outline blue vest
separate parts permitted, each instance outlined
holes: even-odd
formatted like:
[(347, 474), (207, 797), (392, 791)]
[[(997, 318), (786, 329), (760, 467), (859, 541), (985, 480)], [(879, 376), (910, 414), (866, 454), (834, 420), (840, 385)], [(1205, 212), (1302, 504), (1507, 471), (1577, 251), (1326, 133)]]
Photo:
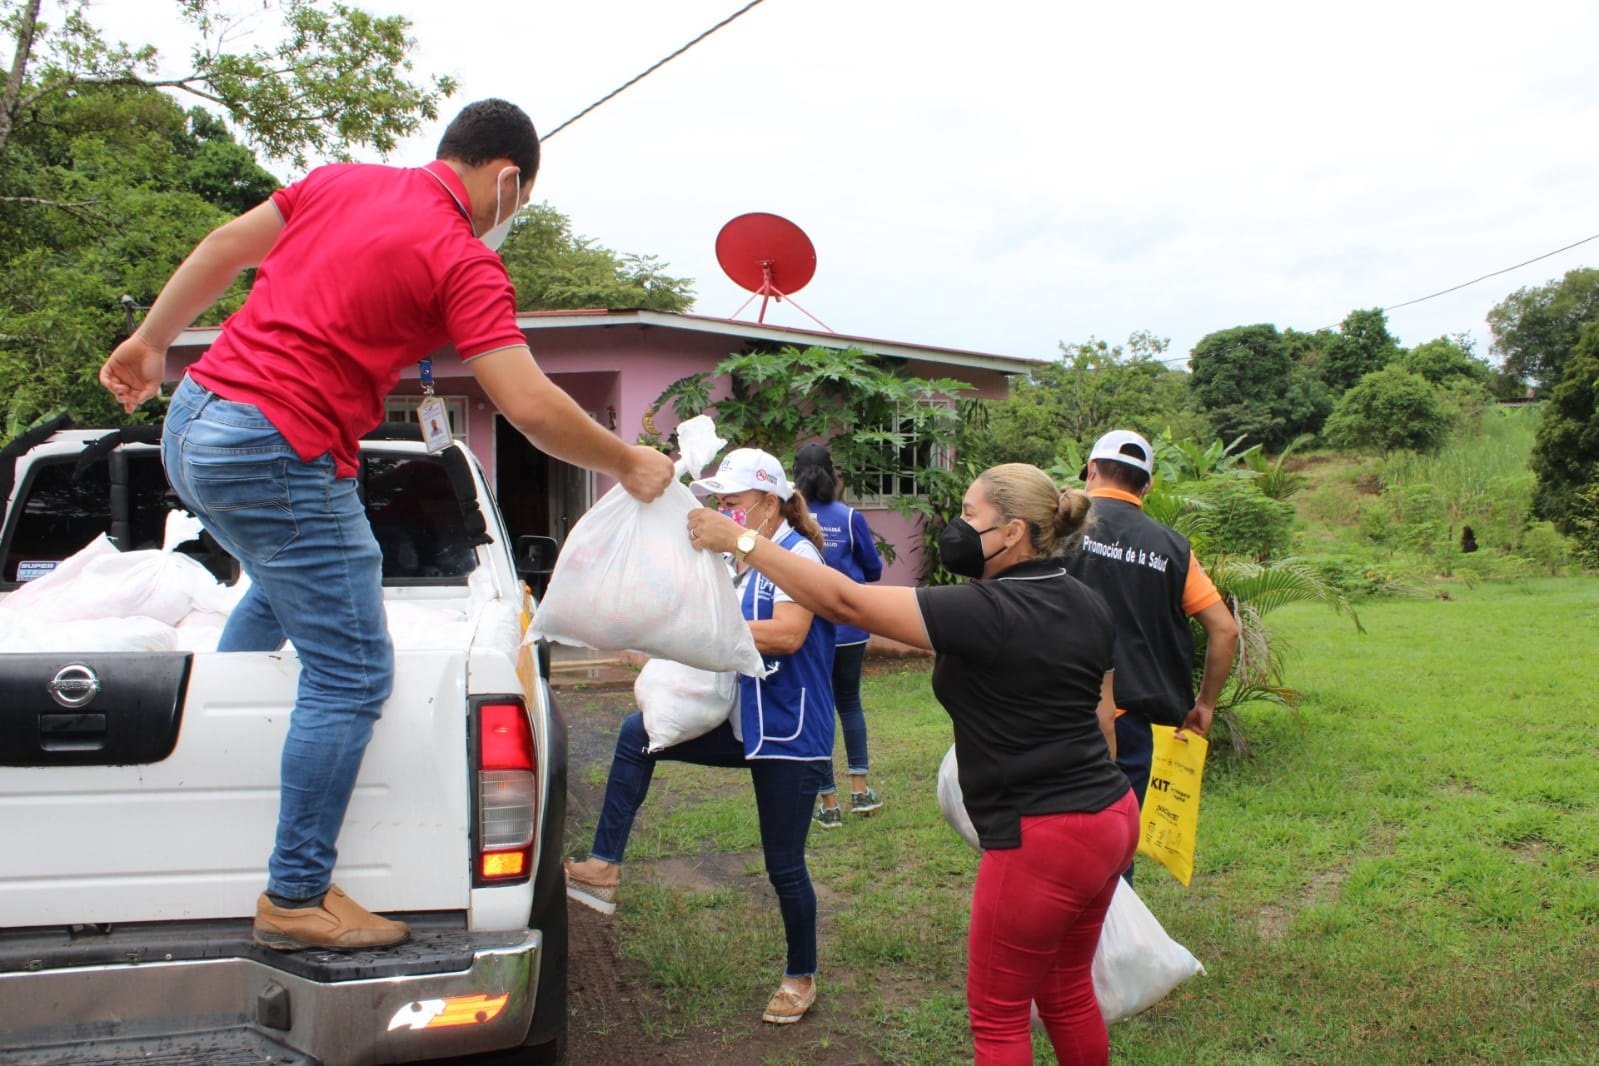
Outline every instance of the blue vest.
[[(791, 655), (766, 657), (767, 666), (776, 670), (763, 679), (739, 675), (741, 723), (746, 759), (781, 758), (796, 760), (831, 760), (835, 733), (834, 705), (831, 679), (835, 637), (833, 624), (815, 615), (802, 647)], [(773, 618), (775, 584), (753, 569), (745, 578), (740, 598), (743, 616), (751, 622)], [(790, 552), (804, 537), (793, 530), (779, 545)]]
[[(823, 559), (828, 565), (844, 574), (856, 583), (875, 582), (881, 577), (881, 561), (868, 529), (864, 534), (862, 543), (856, 544), (856, 510), (836, 500), (828, 503), (811, 503), (811, 512), (822, 533), (824, 542)], [(864, 630), (852, 625), (835, 624), (835, 639), (837, 647), (866, 643), (871, 636)], [(863, 519), (860, 524), (866, 529)]]

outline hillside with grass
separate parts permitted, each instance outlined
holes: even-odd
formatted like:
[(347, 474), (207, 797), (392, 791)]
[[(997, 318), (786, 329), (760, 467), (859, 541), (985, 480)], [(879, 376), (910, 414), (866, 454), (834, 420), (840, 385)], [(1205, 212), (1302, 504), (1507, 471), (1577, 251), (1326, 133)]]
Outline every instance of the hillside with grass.
[(1295, 507), (1294, 551), (1354, 597), (1395, 592), (1425, 592), (1441, 581), (1556, 576), (1577, 571), (1569, 542), (1549, 523), (1529, 518), (1536, 482), (1529, 465), (1539, 414), (1537, 406), (1490, 406), (1459, 428), (1444, 447), (1431, 456), (1404, 451), (1385, 456), (1352, 456), (1327, 450), (1290, 455), (1286, 467), (1304, 479), (1291, 500)]

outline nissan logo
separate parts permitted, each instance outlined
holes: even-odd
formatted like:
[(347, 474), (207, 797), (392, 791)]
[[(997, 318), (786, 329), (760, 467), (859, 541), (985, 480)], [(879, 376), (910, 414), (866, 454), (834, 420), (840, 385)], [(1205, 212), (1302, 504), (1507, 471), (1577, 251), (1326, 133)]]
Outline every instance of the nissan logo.
[(64, 708), (80, 708), (91, 702), (101, 692), (101, 681), (91, 668), (82, 664), (73, 664), (60, 669), (46, 686), (53, 700)]

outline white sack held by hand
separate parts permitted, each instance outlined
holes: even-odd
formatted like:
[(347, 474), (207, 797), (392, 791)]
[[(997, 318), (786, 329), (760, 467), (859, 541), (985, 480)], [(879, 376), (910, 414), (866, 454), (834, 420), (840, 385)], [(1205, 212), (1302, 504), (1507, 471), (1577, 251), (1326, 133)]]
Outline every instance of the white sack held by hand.
[[(1187, 949), (1170, 937), (1127, 882), (1119, 876), (1092, 964), (1092, 980), (1101, 1012), (1107, 1024), (1126, 1019), (1157, 1003), (1188, 978), (1206, 971)], [(952, 744), (941, 763), (937, 781), (938, 803), (945, 819), (974, 849), (982, 850), (962, 800), (955, 749)], [(1042, 1027), (1035, 1005), (1031, 1014), (1035, 1029)]]
[[(709, 671), (731, 671), (761, 677), (766, 669), (743, 616), (726, 567), (719, 555), (694, 549), (687, 535), (687, 514), (700, 505), (686, 485), (675, 481), (659, 499), (643, 504), (616, 485), (573, 526), (561, 551), (546, 593), (533, 618), (526, 637), (605, 650), (629, 650)], [(700, 458), (708, 444), (722, 445), (713, 435), (705, 442), (702, 425), (690, 429), (685, 447), (696, 453), (677, 463), (680, 472), (695, 468), (687, 464)], [(691, 422), (679, 427), (680, 440)]]
[(964, 806), (958, 775), (955, 747), (951, 745), (940, 764), (937, 781), (937, 797), (940, 810), (947, 823), (959, 833), (969, 846), (975, 850), (982, 851), (976, 832), (969, 815)]

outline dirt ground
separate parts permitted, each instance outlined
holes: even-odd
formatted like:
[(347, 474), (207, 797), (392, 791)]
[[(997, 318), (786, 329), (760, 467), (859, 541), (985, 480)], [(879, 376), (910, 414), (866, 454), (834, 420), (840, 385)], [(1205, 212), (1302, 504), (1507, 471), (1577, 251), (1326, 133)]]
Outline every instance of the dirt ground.
[[(742, 1020), (729, 1026), (693, 1029), (665, 1043), (649, 1035), (641, 1022), (661, 1005), (639, 962), (624, 958), (619, 950), (615, 921), (574, 903), (570, 907), (569, 1030), (568, 1066), (627, 1066), (638, 1063), (696, 1066), (770, 1066), (774, 1063), (803, 1062), (810, 1066), (874, 1066), (885, 1061), (860, 1044), (846, 1006), (827, 1002), (825, 984), (817, 1006), (799, 1023), (780, 1027), (761, 1022), (756, 1002)], [(613, 691), (570, 689), (557, 694), (569, 728), (569, 827), (566, 854), (586, 854), (588, 841), (572, 839), (572, 826), (592, 828), (604, 787), (589, 784), (591, 767), (608, 767), (618, 722), (634, 709), (631, 688)], [(705, 889), (734, 880), (750, 856), (707, 856), (697, 861), (673, 860), (630, 867), (630, 876), (650, 876), (662, 883)]]

